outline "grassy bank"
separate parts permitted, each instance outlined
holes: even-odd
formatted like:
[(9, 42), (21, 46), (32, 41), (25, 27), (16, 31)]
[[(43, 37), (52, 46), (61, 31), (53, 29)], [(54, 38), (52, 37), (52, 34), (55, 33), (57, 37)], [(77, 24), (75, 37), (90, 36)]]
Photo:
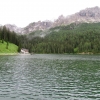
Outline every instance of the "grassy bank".
[(14, 45), (16, 44), (9, 43), (8, 45), (8, 49), (7, 47), (7, 43), (6, 42), (2, 43), (1, 42), (0, 40), (0, 55), (6, 55), (11, 54), (9, 55), (17, 54), (18, 53), (17, 49), (18, 51), (18, 46)]

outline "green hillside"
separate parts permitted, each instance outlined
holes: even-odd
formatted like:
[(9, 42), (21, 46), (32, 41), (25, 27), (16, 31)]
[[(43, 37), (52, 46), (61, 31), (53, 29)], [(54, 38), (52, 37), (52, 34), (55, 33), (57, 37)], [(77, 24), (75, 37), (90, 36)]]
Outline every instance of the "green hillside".
[(6, 42), (2, 43), (0, 40), (0, 54), (5, 53), (17, 53), (18, 52), (17, 49), (18, 51), (18, 46), (14, 45), (16, 44), (10, 43), (8, 45), (8, 50), (7, 47), (7, 43)]
[[(91, 54), (100, 53), (100, 23), (72, 23), (72, 24), (65, 26), (60, 26), (52, 28), (46, 31), (46, 32), (46, 36), (44, 31), (43, 30), (42, 33), (43, 35), (43, 31), (44, 33), (44, 37), (41, 37), (41, 30), (40, 33), (38, 32), (38, 36), (36, 37), (37, 32), (34, 32), (28, 35), (20, 37), (20, 43), (22, 47), (27, 48), (28, 48), (30, 52), (39, 53), (59, 53), (57, 54), (66, 53), (86, 53)], [(40, 37), (39, 35), (40, 34)]]

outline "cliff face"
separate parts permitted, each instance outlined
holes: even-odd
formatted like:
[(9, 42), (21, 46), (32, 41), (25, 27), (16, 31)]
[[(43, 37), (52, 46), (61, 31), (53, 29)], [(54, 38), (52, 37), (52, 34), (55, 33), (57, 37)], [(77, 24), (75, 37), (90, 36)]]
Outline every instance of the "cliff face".
[(100, 22), (100, 8), (99, 7), (96, 7), (92, 8), (88, 8), (84, 10), (82, 10), (79, 12), (69, 16), (65, 17), (61, 16), (54, 22), (54, 26), (67, 25), (73, 23), (78, 23), (76, 22), (80, 23), (85, 22), (87, 23)]
[(53, 22), (49, 21), (42, 21), (44, 22), (39, 21), (38, 22), (34, 22), (30, 24), (24, 28), (23, 29), (22, 33), (24, 34), (27, 33), (25, 34), (38, 30), (44, 30), (48, 29), (52, 27)]
[(63, 15), (59, 16), (58, 19), (57, 18), (54, 22), (48, 21), (42, 21), (42, 22), (40, 21), (31, 23), (27, 26), (23, 28), (18, 28), (17, 26), (8, 24), (8, 25), (5, 26), (11, 30), (11, 31), (15, 31), (16, 33), (27, 34), (37, 30), (44, 30), (49, 29), (53, 27), (65, 25), (68, 25), (72, 23), (84, 23), (82, 22), (89, 23), (93, 23), (100, 22), (100, 8), (98, 7), (94, 7), (92, 8), (88, 8), (84, 10), (81, 10), (81, 11), (69, 16), (64, 17)]
[(22, 31), (23, 29), (16, 26), (16, 25), (7, 24), (5, 25), (6, 27), (7, 28), (11, 31), (13, 31), (17, 33), (22, 33)]

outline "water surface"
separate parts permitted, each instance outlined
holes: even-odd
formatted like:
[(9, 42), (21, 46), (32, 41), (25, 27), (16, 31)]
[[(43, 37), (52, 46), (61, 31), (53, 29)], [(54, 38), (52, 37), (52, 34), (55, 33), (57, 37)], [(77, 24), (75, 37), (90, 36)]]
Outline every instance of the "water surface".
[(0, 56), (0, 100), (100, 100), (100, 56), (98, 55), (64, 55), (38, 54), (34, 54), (36, 55), (20, 56)]

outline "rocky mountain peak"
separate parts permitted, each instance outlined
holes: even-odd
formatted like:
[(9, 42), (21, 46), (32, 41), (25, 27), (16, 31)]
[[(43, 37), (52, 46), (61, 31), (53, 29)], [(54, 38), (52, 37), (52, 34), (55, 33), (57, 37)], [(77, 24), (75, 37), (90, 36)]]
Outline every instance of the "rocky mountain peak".
[(22, 33), (22, 28), (16, 26), (16, 25), (7, 24), (5, 25), (6, 27), (7, 28), (11, 31), (13, 31), (17, 33)]
[(43, 22), (39, 21), (38, 22), (34, 22), (29, 24), (29, 25), (24, 28), (23, 33), (28, 33), (38, 30), (45, 30), (51, 28), (53, 22), (49, 21), (41, 21)]
[(79, 13), (80, 16), (85, 17), (100, 17), (100, 8), (96, 6), (97, 7), (90, 8), (84, 9), (86, 10), (81, 10)]
[(65, 25), (68, 25), (72, 23), (87, 23), (100, 22), (100, 8), (97, 6), (92, 8), (87, 8), (83, 10), (81, 10), (81, 11), (69, 16), (66, 16), (66, 17), (62, 15), (59, 16), (58, 19), (57, 19), (53, 22), (48, 20), (44, 21), (40, 21), (31, 23), (27, 26), (23, 28), (18, 28), (17, 26), (8, 24), (8, 25), (5, 26), (11, 30), (11, 31), (15, 31), (16, 33), (27, 34), (37, 30), (41, 30), (43, 31), (49, 29), (53, 27)]
[(73, 23), (84, 23), (82, 22), (88, 23), (93, 22), (91, 23), (96, 22), (100, 22), (100, 9), (97, 5), (96, 7), (91, 8), (87, 8), (83, 10), (81, 10), (81, 11), (69, 16), (64, 17), (63, 15), (59, 16), (57, 20), (56, 19), (53, 25), (53, 27), (63, 25), (67, 25)]

